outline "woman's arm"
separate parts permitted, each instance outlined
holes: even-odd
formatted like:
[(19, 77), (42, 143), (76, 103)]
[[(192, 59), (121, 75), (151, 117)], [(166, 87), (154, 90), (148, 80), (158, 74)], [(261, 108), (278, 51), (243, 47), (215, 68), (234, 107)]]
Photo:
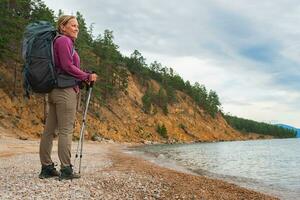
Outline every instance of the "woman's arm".
[(76, 78), (77, 79), (84, 81), (89, 80), (90, 74), (83, 71), (78, 68), (81, 66), (75, 66), (72, 58), (73, 44), (72, 40), (66, 36), (62, 36), (58, 38), (57, 38), (54, 44), (54, 49), (56, 56), (56, 67), (60, 68), (60, 70)]

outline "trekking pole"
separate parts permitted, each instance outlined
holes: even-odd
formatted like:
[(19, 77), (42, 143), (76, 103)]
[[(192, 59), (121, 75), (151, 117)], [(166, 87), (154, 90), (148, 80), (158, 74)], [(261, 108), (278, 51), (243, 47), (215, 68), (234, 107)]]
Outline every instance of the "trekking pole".
[(81, 171), (81, 167), (82, 153), (83, 149), (84, 133), (85, 125), (86, 121), (86, 117), (90, 100), (93, 86), (94, 82), (93, 81), (89, 84), (91, 85), (87, 85), (88, 95), (86, 101), (85, 109), (84, 112), (83, 117), (82, 124), (80, 132), (80, 136), (77, 147), (74, 163), (74, 167), (77, 159), (79, 151), (80, 151), (79, 163), (79, 167), (78, 171), (79, 175)]

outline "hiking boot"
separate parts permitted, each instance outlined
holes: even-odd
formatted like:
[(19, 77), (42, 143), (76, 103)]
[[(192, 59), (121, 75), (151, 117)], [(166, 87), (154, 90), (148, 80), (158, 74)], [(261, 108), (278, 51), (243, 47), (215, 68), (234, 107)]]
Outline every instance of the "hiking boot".
[(50, 178), (52, 177), (59, 176), (59, 173), (54, 166), (54, 163), (50, 164), (52, 165), (42, 165), (42, 168), (40, 173), (39, 176), (40, 179)]
[(67, 180), (73, 179), (77, 179), (81, 177), (80, 174), (74, 173), (73, 170), (72, 165), (68, 166), (66, 166), (61, 168), (60, 173), (59, 179), (60, 181), (64, 179)]

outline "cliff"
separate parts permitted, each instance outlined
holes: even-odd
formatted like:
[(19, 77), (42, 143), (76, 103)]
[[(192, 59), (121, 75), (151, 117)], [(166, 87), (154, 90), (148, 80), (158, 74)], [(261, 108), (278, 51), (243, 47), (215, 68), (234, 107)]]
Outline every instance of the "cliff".
[[(120, 142), (142, 142), (147, 143), (148, 141), (159, 142), (183, 142), (206, 141), (219, 141), (253, 139), (265, 137), (255, 134), (243, 134), (230, 127), (220, 113), (214, 119), (202, 109), (195, 105), (192, 99), (187, 95), (182, 92), (177, 91), (176, 94), (178, 101), (172, 105), (168, 105), (168, 113), (166, 116), (159, 107), (153, 107), (150, 114), (146, 114), (143, 110), (142, 97), (144, 95), (146, 88), (141, 86), (134, 75), (129, 75), (128, 94), (119, 94), (117, 98), (112, 98), (104, 105), (99, 105), (92, 102), (90, 107), (94, 112), (90, 112), (87, 118), (87, 126), (85, 134), (87, 139), (108, 139)], [(16, 95), (13, 95), (13, 68), (1, 63), (0, 68), (0, 124), (3, 128), (10, 129), (12, 134), (21, 138), (35, 137), (39, 137), (43, 130), (44, 112), (44, 99), (42, 95), (35, 94), (28, 100), (24, 99), (22, 95), (21, 80), (17, 80)], [(82, 109), (79, 109), (77, 116), (75, 127), (74, 138), (78, 137), (82, 118)], [(167, 130), (167, 137), (163, 137), (156, 131), (158, 125), (164, 125)], [(153, 80), (149, 82), (155, 90), (159, 90), (159, 84)]]

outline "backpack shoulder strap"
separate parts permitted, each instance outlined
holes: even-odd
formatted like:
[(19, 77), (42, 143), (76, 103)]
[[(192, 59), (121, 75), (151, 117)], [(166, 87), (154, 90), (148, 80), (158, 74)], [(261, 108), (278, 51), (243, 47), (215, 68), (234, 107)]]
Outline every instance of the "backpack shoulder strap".
[(72, 53), (72, 63), (73, 61), (73, 57), (75, 53), (75, 46), (73, 44)]

